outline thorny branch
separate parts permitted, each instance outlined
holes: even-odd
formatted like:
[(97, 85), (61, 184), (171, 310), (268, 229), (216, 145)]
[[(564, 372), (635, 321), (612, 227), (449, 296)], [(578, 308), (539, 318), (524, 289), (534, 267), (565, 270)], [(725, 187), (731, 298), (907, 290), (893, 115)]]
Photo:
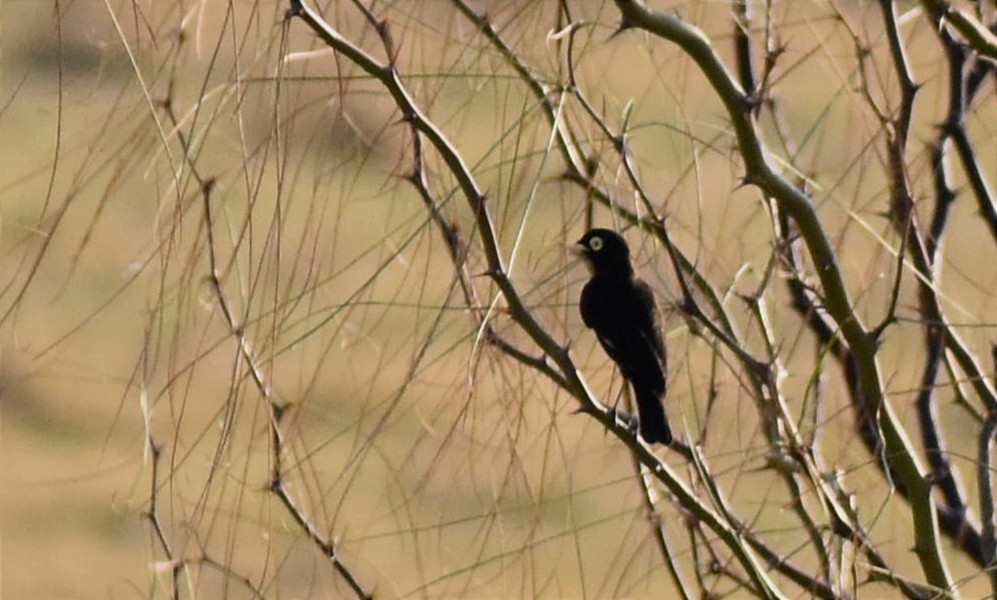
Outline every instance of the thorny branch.
[[(649, 10), (636, 0), (617, 0), (624, 28), (638, 28), (678, 44), (697, 65), (727, 109), (746, 171), (744, 182), (756, 186), (772, 204), (775, 248), (769, 275), (756, 293), (745, 298), (769, 351), (763, 360), (747, 350), (712, 285), (669, 238), (667, 229), (630, 158), (626, 126), (615, 132), (587, 98), (573, 74), (572, 43), (578, 29), (568, 16), (568, 80), (563, 89), (541, 82), (486, 18), (461, 0), (452, 0), (531, 91), (553, 129), (552, 137), (565, 165), (565, 179), (584, 187), (589, 197), (614, 211), (622, 221), (643, 226), (658, 238), (670, 256), (683, 296), (682, 309), (721, 346), (738, 358), (749, 377), (772, 454), (770, 468), (778, 469), (797, 501), (811, 491), (837, 537), (853, 544), (867, 557), (873, 577), (890, 583), (912, 598), (954, 591), (938, 538), (938, 526), (974, 559), (988, 565), (994, 561), (993, 524), (985, 524), (982, 541), (961, 489), (931, 416), (932, 390), (944, 346), (967, 376), (991, 416), (994, 412), (994, 392), (979, 363), (943, 318), (932, 283), (932, 267), (954, 194), (947, 182), (944, 154), (947, 140), (953, 140), (987, 223), (997, 223), (990, 213), (994, 203), (962, 124), (966, 101), (956, 101), (933, 153), (938, 206), (926, 237), (913, 215), (906, 153), (917, 87), (906, 57), (893, 2), (880, 2), (895, 73), (901, 84), (900, 108), (895, 116), (868, 97), (870, 108), (882, 119), (887, 138), (893, 222), (902, 240), (889, 311), (880, 326), (867, 328), (855, 313), (834, 252), (805, 189), (790, 182), (774, 167), (755, 120), (763, 106), (775, 112), (768, 84), (782, 48), (771, 46), (767, 25), (765, 70), (758, 84), (751, 56), (751, 16), (747, 2), (734, 1), (739, 81), (729, 73), (703, 33), (677, 17)], [(683, 506), (720, 537), (737, 558), (748, 577), (740, 583), (758, 595), (777, 596), (781, 594), (759, 566), (761, 558), (791, 580), (824, 598), (846, 594), (844, 572), (835, 574), (820, 525), (802, 501), (793, 505), (820, 557), (822, 580), (791, 567), (724, 507), (720, 490), (712, 490), (716, 513), (705, 506), (661, 461), (635, 440), (589, 392), (564, 346), (551, 337), (524, 303), (505, 270), (486, 197), (456, 147), (419, 107), (395, 64), (396, 49), (387, 25), (361, 4), (357, 4), (382, 40), (389, 62), (381, 63), (344, 37), (302, 2), (292, 0), (289, 16), (300, 18), (328, 45), (376, 80), (392, 97), (411, 131), (413, 168), (408, 176), (446, 245), (464, 301), (479, 328), (480, 338), (515, 360), (543, 374), (582, 403), (580, 411), (596, 419), (631, 448), (637, 462), (656, 476)], [(817, 457), (797, 430), (779, 386), (778, 344), (767, 320), (763, 296), (777, 264), (789, 270), (787, 281), (797, 311), (825, 349), (842, 364), (861, 436), (889, 482), (911, 503), (917, 553), (931, 590), (897, 577), (869, 541), (839, 478), (821, 473)], [(896, 319), (908, 248), (915, 271), (928, 348), (919, 407), (930, 472), (923, 468), (886, 395), (877, 363), (878, 338)], [(508, 307), (508, 315), (541, 350), (536, 357), (498, 336), (465, 264), (471, 245), (439, 209), (423, 166), (423, 139), (440, 155), (459, 185), (475, 222), (474, 237), (488, 264), (487, 276)], [(642, 215), (620, 206), (595, 178), (602, 160), (591, 154), (550, 96), (568, 92), (616, 150), (621, 165), (644, 210)], [(951, 24), (983, 58), (974, 65), (988, 64), (992, 34), (969, 16), (940, 2), (924, 2), (936, 20), (940, 37), (952, 48), (964, 50), (944, 25)], [(696, 448), (679, 450), (697, 471), (697, 480), (709, 486), (714, 482)], [(968, 80), (978, 88), (980, 67), (970, 72), (959, 65), (958, 91), (964, 96)], [(666, 542), (658, 538), (661, 553), (677, 585), (685, 589)], [(981, 475), (982, 514), (992, 522), (992, 491)], [(806, 283), (803, 248), (816, 269), (817, 284)], [(980, 465), (985, 462), (994, 435), (980, 436)], [(937, 505), (930, 492), (937, 484), (946, 505)], [(707, 298), (709, 313), (699, 305), (699, 296)]]
[(535, 319), (520, 297), (506, 273), (499, 253), (496, 235), (484, 196), (458, 151), (446, 137), (421, 111), (405, 86), (394, 64), (381, 64), (360, 48), (343, 37), (316, 13), (301, 2), (293, 2), (288, 15), (300, 18), (325, 42), (383, 85), (385, 89), (394, 99), (406, 122), (421, 135), (425, 136), (444, 161), (458, 182), (476, 223), (476, 233), (488, 265), (488, 275), (506, 301), (509, 317), (519, 325), (557, 366), (564, 381), (568, 384), (565, 389), (581, 402), (581, 411), (599, 420), (606, 428), (628, 444), (637, 457), (689, 510), (695, 510), (701, 519), (724, 540), (761, 594), (771, 597), (781, 597), (752, 550), (738, 540), (738, 534), (723, 516), (714, 513), (696, 497), (667, 467), (630, 433), (626, 426), (617, 422), (614, 415), (591, 395), (577, 371), (565, 347), (556, 342)]

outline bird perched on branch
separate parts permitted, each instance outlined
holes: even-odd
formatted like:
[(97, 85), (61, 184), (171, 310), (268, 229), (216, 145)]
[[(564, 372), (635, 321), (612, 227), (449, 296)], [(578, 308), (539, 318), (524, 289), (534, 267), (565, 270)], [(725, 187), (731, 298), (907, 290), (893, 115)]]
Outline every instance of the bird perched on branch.
[(621, 236), (607, 229), (591, 229), (575, 244), (575, 248), (588, 265), (592, 276), (581, 293), (580, 310), (585, 325), (594, 331), (602, 347), (618, 366), (633, 390), (637, 406), (640, 435), (646, 442), (668, 444), (673, 440), (662, 403), (666, 390), (666, 355), (654, 296), (650, 287), (634, 274), (628, 246)]

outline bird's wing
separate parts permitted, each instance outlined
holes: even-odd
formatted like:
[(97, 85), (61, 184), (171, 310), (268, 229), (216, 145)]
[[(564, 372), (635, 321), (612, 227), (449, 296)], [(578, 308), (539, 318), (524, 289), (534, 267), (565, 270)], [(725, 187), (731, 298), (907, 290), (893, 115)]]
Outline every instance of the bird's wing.
[(664, 373), (665, 365), (665, 355), (653, 293), (646, 283), (636, 279), (632, 285), (621, 286), (615, 282), (611, 285), (604, 285), (600, 282), (592, 282), (583, 289), (581, 308), (583, 320), (595, 333), (602, 347), (620, 368), (624, 376), (633, 383), (661, 395), (665, 389)]
[(653, 393), (659, 398), (664, 396), (666, 389), (667, 358), (660, 325), (660, 320), (653, 292), (649, 286), (638, 278), (634, 283), (634, 293), (630, 295), (631, 301), (629, 312), (632, 320), (630, 328), (635, 339), (630, 343), (633, 347), (630, 359), (636, 367), (634, 374), (630, 378), (632, 383)]
[(648, 284), (642, 280), (637, 279), (634, 286), (636, 291), (632, 313), (638, 321), (636, 325), (641, 334), (644, 341), (657, 357), (663, 370), (666, 366), (667, 362), (666, 352), (661, 329), (661, 322), (653, 292)]

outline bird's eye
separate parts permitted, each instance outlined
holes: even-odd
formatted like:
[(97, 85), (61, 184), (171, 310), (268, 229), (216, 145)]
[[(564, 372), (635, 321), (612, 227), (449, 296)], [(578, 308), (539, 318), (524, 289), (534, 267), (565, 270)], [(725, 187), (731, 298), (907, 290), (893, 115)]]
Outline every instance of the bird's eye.
[(596, 236), (592, 238), (589, 242), (589, 247), (594, 251), (598, 251), (602, 249), (603, 245), (603, 241), (601, 237)]

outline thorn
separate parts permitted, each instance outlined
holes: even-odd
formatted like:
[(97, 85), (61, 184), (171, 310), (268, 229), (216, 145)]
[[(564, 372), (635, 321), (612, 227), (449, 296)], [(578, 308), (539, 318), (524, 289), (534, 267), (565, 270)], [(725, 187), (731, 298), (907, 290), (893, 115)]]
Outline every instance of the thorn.
[(608, 36), (607, 41), (612, 39), (617, 36), (634, 27), (632, 24), (631, 24), (624, 18), (620, 23), (617, 29)]
[(770, 61), (774, 63), (781, 55), (785, 53), (788, 48), (788, 44), (780, 42), (771, 51), (767, 53), (767, 57)]
[(289, 20), (295, 17), (300, 17), (304, 12), (304, 8), (302, 4), (301, 0), (290, 0), (290, 6), (285, 13), (285, 19)]
[(751, 185), (756, 186), (761, 188), (763, 182), (762, 178), (752, 173), (746, 173), (741, 179), (741, 183), (736, 189), (742, 187)]
[(580, 181), (585, 181), (570, 168), (566, 168), (561, 174), (558, 179), (561, 181), (571, 182)]
[(588, 156), (585, 161), (585, 171), (586, 175), (590, 178), (594, 177), (598, 169), (599, 164), (599, 160), (594, 156)]
[(626, 147), (625, 137), (623, 134), (619, 134), (611, 138), (614, 149), (621, 154), (625, 152), (625, 145)]
[(760, 90), (756, 89), (744, 93), (741, 98), (741, 102), (747, 112), (753, 112), (762, 105), (764, 98)]
[(548, 31), (545, 41), (548, 43), (560, 41), (570, 35), (577, 25), (572, 23), (558, 31), (552, 29)]
[(736, 296), (749, 307), (757, 307), (759, 304), (760, 296), (757, 292), (751, 293), (747, 293), (735, 292)]

